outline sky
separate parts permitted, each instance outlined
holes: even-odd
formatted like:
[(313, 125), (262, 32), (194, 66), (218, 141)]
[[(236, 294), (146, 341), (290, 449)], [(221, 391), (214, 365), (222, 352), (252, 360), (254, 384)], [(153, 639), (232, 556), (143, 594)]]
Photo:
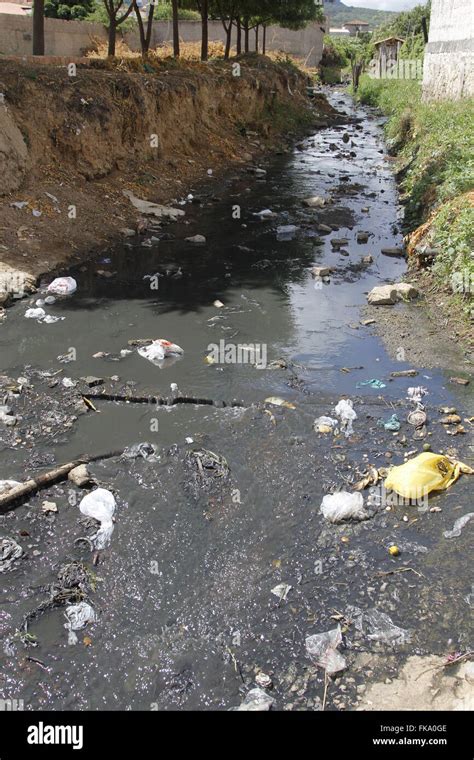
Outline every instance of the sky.
[(380, 10), (395, 11), (401, 11), (410, 9), (421, 3), (421, 0), (342, 0), (346, 6), (361, 7)]

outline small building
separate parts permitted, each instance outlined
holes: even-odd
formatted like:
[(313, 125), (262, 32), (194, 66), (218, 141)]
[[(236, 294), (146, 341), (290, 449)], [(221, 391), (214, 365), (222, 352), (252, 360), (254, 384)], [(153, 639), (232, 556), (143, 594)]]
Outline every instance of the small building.
[(353, 20), (346, 23), (342, 26), (349, 31), (350, 36), (357, 36), (361, 33), (369, 33), (369, 23), (361, 20)]
[(330, 28), (329, 30), (329, 34), (330, 36), (341, 37), (346, 37), (350, 36), (350, 32), (348, 29), (342, 28)]
[(378, 41), (374, 43), (375, 51), (375, 57), (377, 76), (384, 79), (389, 69), (398, 62), (400, 49), (405, 40), (396, 36), (392, 36)]

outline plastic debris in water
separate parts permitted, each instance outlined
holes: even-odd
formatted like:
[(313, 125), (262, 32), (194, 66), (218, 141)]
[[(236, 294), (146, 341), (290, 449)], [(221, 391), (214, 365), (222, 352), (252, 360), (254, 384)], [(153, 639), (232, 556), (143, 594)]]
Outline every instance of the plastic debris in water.
[(272, 396), (265, 399), (263, 403), (271, 404), (277, 406), (284, 407), (290, 409), (296, 409), (295, 405), (279, 397)]
[(386, 387), (386, 386), (387, 385), (380, 380), (375, 378), (367, 380), (358, 382), (356, 385), (357, 388), (364, 386), (368, 386), (374, 389), (380, 389)]
[(415, 387), (409, 387), (407, 390), (407, 398), (411, 401), (417, 404), (421, 403), (423, 397), (428, 394), (427, 388), (420, 386)]
[(335, 413), (341, 420), (341, 426), (345, 433), (345, 437), (349, 437), (353, 432), (353, 421), (357, 419), (357, 415), (353, 408), (353, 402), (349, 399), (341, 399), (335, 407)]
[(443, 536), (448, 539), (458, 537), (461, 535), (462, 530), (470, 521), (474, 516), (474, 512), (471, 512), (457, 519), (454, 524), (452, 530), (448, 531), (444, 531)]
[(411, 631), (403, 629), (394, 624), (390, 617), (385, 613), (380, 611), (376, 608), (364, 610), (354, 606), (348, 606), (346, 613), (346, 617), (353, 620), (356, 628), (358, 630), (370, 640), (382, 642), (391, 646), (402, 645), (410, 642), (411, 638)]
[(345, 491), (341, 491), (333, 494), (329, 494), (324, 497), (321, 503), (320, 512), (329, 522), (337, 524), (346, 520), (354, 520), (361, 521), (367, 519), (369, 516), (364, 507), (364, 500), (362, 494), (358, 491), (351, 493)]
[(79, 505), (80, 512), (88, 517), (92, 517), (100, 522), (100, 527), (91, 540), (96, 549), (103, 549), (110, 543), (110, 539), (114, 529), (113, 518), (116, 506), (115, 498), (111, 492), (102, 488), (97, 488), (82, 499)]
[(425, 497), (432, 491), (445, 490), (453, 484), (459, 477), (461, 473), (470, 474), (474, 473), (473, 469), (459, 461), (451, 461), (448, 457), (430, 452), (424, 452), (409, 460), (402, 465), (393, 467), (389, 472), (384, 484), (386, 489), (394, 491), (405, 499), (419, 499)]
[(401, 424), (399, 419), (397, 415), (393, 414), (387, 421), (379, 420), (377, 424), (382, 425), (388, 431), (397, 432), (400, 430)]
[(91, 605), (84, 601), (80, 602), (80, 603), (67, 607), (64, 613), (67, 621), (64, 626), (68, 632), (68, 644), (73, 645), (77, 644), (78, 639), (75, 631), (84, 628), (88, 623), (92, 623), (96, 621), (97, 617), (95, 612)]
[(268, 711), (275, 702), (275, 699), (269, 695), (261, 688), (254, 688), (249, 691), (241, 705), (236, 708), (232, 708), (236, 711)]
[(11, 568), (12, 564), (23, 555), (23, 548), (13, 539), (9, 537), (0, 538), (0, 574)]
[(285, 601), (289, 592), (292, 588), (292, 586), (288, 584), (283, 583), (274, 587), (270, 592), (277, 597), (281, 601)]
[(171, 342), (165, 339), (160, 338), (160, 339), (154, 341), (149, 345), (138, 348), (138, 354), (144, 358), (159, 366), (160, 363), (166, 358), (172, 356), (178, 356), (184, 353), (183, 349), (178, 345)]
[(307, 653), (311, 660), (318, 666), (324, 669), (330, 676), (342, 671), (347, 667), (345, 658), (337, 649), (342, 642), (342, 634), (339, 624), (335, 629), (310, 636), (306, 638), (305, 643)]

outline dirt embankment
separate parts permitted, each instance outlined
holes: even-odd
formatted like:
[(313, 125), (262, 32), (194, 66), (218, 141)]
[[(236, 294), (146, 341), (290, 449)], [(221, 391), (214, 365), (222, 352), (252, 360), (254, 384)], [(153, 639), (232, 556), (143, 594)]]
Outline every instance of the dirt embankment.
[(144, 230), (137, 211), (122, 191), (129, 190), (142, 199), (163, 203), (187, 194), (194, 183), (234, 163), (253, 166), (263, 152), (306, 125), (315, 124), (316, 117), (331, 119), (332, 110), (323, 97), (317, 98), (311, 111), (306, 93), (307, 78), (293, 67), (276, 65), (266, 58), (241, 58), (239, 77), (233, 64), (221, 62), (207, 65), (166, 63), (146, 74), (128, 70), (111, 70), (97, 63), (77, 67), (77, 76), (69, 76), (67, 67), (13, 62), (0, 62), (0, 209), (0, 272), (12, 267), (27, 272), (30, 280), (67, 262), (81, 260), (89, 251), (109, 245), (126, 228)]

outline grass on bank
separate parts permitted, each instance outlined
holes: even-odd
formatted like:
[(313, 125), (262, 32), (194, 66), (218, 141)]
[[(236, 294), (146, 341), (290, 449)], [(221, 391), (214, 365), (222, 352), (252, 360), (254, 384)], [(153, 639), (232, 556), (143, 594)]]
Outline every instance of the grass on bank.
[(464, 298), (466, 312), (470, 312), (474, 287), (474, 178), (474, 99), (426, 103), (421, 100), (421, 82), (406, 80), (376, 80), (364, 75), (361, 79), (358, 96), (363, 103), (377, 107), (389, 117), (385, 129), (390, 150), (396, 154), (403, 201), (406, 208), (406, 220), (411, 232), (429, 219), (430, 223), (426, 227), (429, 244), (440, 250), (432, 270), (440, 285), (448, 285)]

